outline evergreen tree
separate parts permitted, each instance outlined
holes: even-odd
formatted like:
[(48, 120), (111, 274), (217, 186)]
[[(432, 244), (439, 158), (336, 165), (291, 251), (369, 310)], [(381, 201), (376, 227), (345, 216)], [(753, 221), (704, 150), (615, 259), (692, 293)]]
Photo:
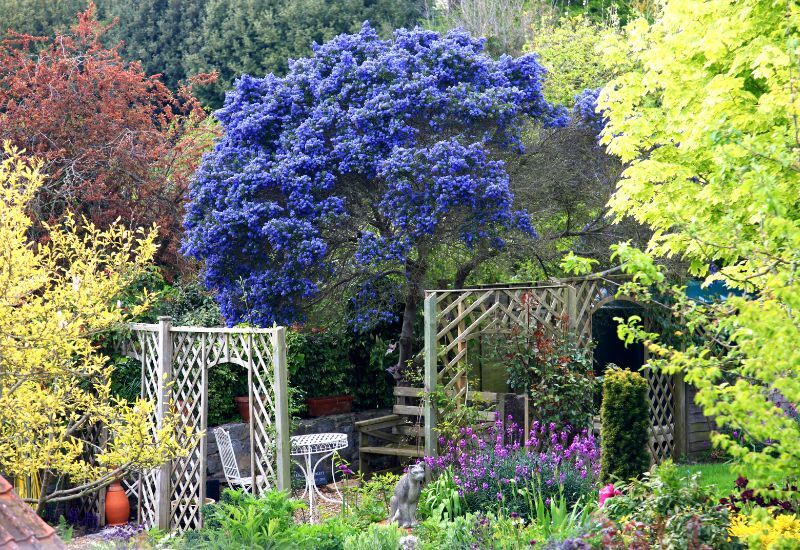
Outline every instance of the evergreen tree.
[(199, 47), (199, 32), (202, 26), (207, 0), (138, 0), (134, 2), (130, 0), (100, 0), (99, 5), (103, 18), (107, 20), (117, 19), (117, 23), (109, 32), (108, 38), (112, 43), (123, 42), (121, 52), (126, 59), (141, 61), (143, 67), (148, 74), (162, 74), (161, 80), (173, 90), (177, 90), (180, 82), (187, 78), (185, 57)]
[(0, 0), (0, 36), (5, 35), (9, 28), (19, 33), (37, 36), (51, 36), (57, 31), (66, 31), (76, 22), (76, 14), (85, 10), (87, 6), (87, 0)]
[(357, 32), (366, 19), (383, 36), (388, 36), (393, 29), (401, 27), (414, 27), (421, 9), (418, 0), (245, 0), (232, 3), (228, 0), (208, 0), (203, 26), (199, 33), (199, 50), (187, 56), (186, 63), (192, 73), (219, 71), (220, 77), (215, 85), (199, 92), (201, 99), (213, 107), (221, 106), (225, 91), (231, 88), (234, 80), (244, 73), (259, 77), (271, 73), (284, 74), (288, 67), (288, 59), (301, 57), (310, 54), (314, 42), (321, 44), (339, 34)]

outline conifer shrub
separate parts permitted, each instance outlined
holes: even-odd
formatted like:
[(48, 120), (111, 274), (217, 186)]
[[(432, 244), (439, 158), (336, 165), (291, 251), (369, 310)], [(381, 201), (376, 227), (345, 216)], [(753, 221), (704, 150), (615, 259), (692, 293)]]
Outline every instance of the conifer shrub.
[(608, 482), (616, 479), (625, 480), (638, 477), (650, 467), (650, 458), (647, 447), (649, 420), (648, 389), (647, 380), (639, 373), (612, 367), (606, 373), (603, 384), (603, 399), (601, 407), (601, 465), (600, 478), (602, 482)]

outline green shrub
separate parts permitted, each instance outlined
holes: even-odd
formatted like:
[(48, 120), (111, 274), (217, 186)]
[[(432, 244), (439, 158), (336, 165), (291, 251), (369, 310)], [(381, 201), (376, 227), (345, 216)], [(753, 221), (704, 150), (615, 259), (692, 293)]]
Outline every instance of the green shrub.
[(359, 483), (355, 485), (350, 485), (343, 488), (344, 508), (342, 515), (343, 520), (351, 527), (358, 530), (366, 529), (370, 524), (384, 520), (388, 517), (390, 500), (401, 476), (391, 473), (386, 473), (378, 475), (374, 475), (369, 481), (359, 477)]
[(463, 497), (459, 493), (459, 488), (454, 479), (452, 467), (444, 469), (432, 482), (426, 484), (421, 492), (419, 501), (418, 516), (422, 518), (434, 517), (453, 521), (456, 517), (466, 515), (466, 504)]
[[(509, 335), (499, 339), (495, 343), (493, 352), (496, 357), (505, 359), (507, 379), (510, 388), (519, 393), (527, 392), (536, 411), (537, 419), (544, 423), (554, 422), (558, 426), (570, 426), (578, 430), (589, 427), (595, 411), (593, 398), (597, 383), (593, 369), (591, 355), (568, 328), (566, 320), (562, 320), (555, 329), (551, 330), (538, 322), (512, 327)], [(534, 319), (533, 311), (536, 301), (527, 294), (524, 301), (526, 309), (525, 318)]]
[(289, 497), (287, 493), (272, 490), (259, 498), (240, 491), (225, 490), (221, 503), (204, 508), (205, 526), (195, 546), (214, 548), (238, 548), (242, 547), (261, 548), (275, 547), (294, 525), (294, 512), (305, 505), (301, 502)]
[(603, 483), (616, 478), (622, 480), (638, 477), (649, 468), (650, 458), (647, 449), (649, 418), (648, 389), (647, 381), (638, 373), (613, 367), (606, 372), (603, 384), (603, 399), (601, 407), (601, 467), (600, 478)]
[[(354, 396), (354, 409), (359, 410), (386, 407), (392, 403), (392, 379), (386, 369), (395, 362), (393, 356), (387, 352), (388, 344), (376, 335), (358, 334), (343, 327), (332, 327), (324, 329), (291, 330), (287, 332), (287, 365), (291, 384), (306, 398), (346, 394)], [(363, 380), (369, 380), (370, 384), (364, 384)]]
[(339, 519), (341, 518), (331, 518), (322, 523), (314, 524), (299, 524), (287, 534), (286, 540), (292, 544), (288, 548), (315, 550), (342, 550), (346, 539), (353, 534), (355, 528)]
[(344, 541), (344, 550), (398, 550), (401, 537), (401, 531), (395, 526), (383, 526), (372, 524), (365, 530), (350, 536)]
[(699, 472), (688, 477), (669, 460), (644, 475), (641, 480), (634, 480), (621, 489), (623, 494), (607, 499), (602, 509), (612, 521), (617, 522), (619, 532), (632, 529), (640, 531), (647, 545), (636, 547), (651, 548), (711, 548), (720, 549), (736, 547), (728, 541), (728, 510), (719, 505), (712, 488), (702, 485)]

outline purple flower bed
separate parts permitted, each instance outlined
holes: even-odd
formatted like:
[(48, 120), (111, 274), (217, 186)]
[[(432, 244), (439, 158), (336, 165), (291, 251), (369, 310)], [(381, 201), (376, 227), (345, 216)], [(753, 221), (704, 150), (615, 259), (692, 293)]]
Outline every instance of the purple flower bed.
[(496, 509), (501, 505), (506, 512), (531, 517), (533, 500), (539, 492), (546, 501), (563, 493), (570, 505), (596, 488), (600, 465), (600, 448), (593, 435), (586, 430), (575, 433), (567, 426), (559, 429), (554, 423), (545, 425), (534, 421), (526, 444), (523, 430), (510, 416), (505, 424), (499, 418), (486, 434), (480, 434), (470, 427), (461, 429), (461, 438), (456, 441), (439, 440), (442, 451), (438, 457), (425, 457), (426, 464), (435, 472), (452, 467), (454, 479), (471, 512)]

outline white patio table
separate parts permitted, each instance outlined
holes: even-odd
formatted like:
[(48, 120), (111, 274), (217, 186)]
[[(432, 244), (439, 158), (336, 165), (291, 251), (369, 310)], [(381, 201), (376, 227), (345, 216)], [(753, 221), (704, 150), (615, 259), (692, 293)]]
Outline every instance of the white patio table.
[[(347, 434), (342, 433), (321, 433), (295, 436), (290, 437), (291, 445), (290, 455), (303, 458), (296, 461), (304, 475), (305, 481), (305, 486), (302, 496), (305, 497), (308, 492), (309, 512), (312, 524), (314, 520), (314, 507), (315, 493), (320, 498), (327, 501), (341, 504), (343, 500), (335, 479), (335, 467), (332, 460), (331, 466), (332, 480), (339, 499), (331, 498), (320, 492), (315, 483), (315, 474), (318, 467), (325, 459), (330, 457), (336, 452), (348, 446)], [(319, 458), (312, 464), (312, 455), (322, 454)]]

